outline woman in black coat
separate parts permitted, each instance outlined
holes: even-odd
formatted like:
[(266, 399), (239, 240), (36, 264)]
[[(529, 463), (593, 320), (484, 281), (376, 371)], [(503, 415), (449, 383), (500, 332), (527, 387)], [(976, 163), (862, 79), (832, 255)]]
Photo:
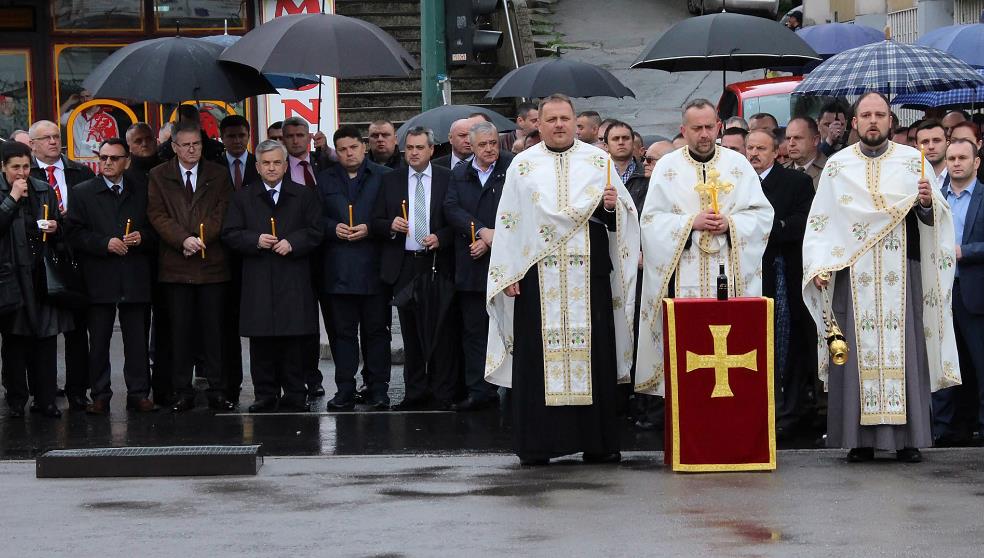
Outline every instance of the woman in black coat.
[[(45, 300), (46, 290), (43, 250), (45, 245), (57, 242), (60, 236), (60, 219), (57, 199), (47, 183), (30, 177), (31, 150), (25, 145), (13, 141), (4, 143), (0, 149), (3, 171), (0, 175), (0, 286), (5, 293), (20, 292), (22, 303), (16, 308), (0, 316), (0, 330), (3, 334), (2, 358), (3, 362), (3, 382), (11, 417), (22, 417), (29, 394), (25, 373), (29, 379), (34, 398), (32, 408), (51, 418), (61, 417), (61, 413), (55, 404), (57, 365), (57, 335), (73, 328), (72, 314), (67, 310), (53, 306)], [(47, 239), (37, 222), (44, 217), (44, 204), (49, 207)]]

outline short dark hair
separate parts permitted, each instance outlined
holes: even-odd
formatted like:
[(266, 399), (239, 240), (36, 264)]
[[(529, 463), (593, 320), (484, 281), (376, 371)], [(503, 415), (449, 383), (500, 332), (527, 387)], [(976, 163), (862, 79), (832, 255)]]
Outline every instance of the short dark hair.
[(869, 91), (858, 97), (851, 107), (850, 111), (853, 116), (857, 115), (858, 108), (861, 102), (865, 99), (871, 96), (876, 96), (883, 101), (890, 112), (891, 112), (891, 105), (889, 99), (883, 94), (877, 91)]
[(634, 136), (635, 133), (632, 127), (627, 123), (614, 119), (610, 119), (609, 125), (606, 129), (604, 135), (604, 142), (607, 143), (609, 136), (611, 130), (618, 127), (624, 128), (628, 130), (630, 134), (630, 136)]
[(766, 129), (757, 129), (752, 131), (751, 131), (746, 135), (746, 139), (753, 134), (762, 134), (767, 136), (772, 140), (773, 148), (777, 151), (781, 141), (777, 135)]
[(30, 160), (32, 153), (31, 148), (27, 145), (17, 141), (9, 140), (0, 145), (0, 159), (5, 166), (12, 158), (21, 157), (26, 157)]
[(355, 139), (361, 142), (363, 138), (358, 129), (350, 125), (345, 125), (338, 128), (333, 135), (333, 143), (337, 144), (338, 140), (345, 138)]
[(788, 130), (789, 124), (795, 121), (800, 121), (805, 123), (808, 129), (813, 136), (819, 135), (819, 129), (816, 121), (812, 117), (806, 116), (798, 116), (789, 120), (786, 127)]
[(602, 120), (601, 115), (596, 111), (590, 110), (586, 110), (588, 111), (583, 111), (577, 114), (575, 118), (579, 118), (583, 117), (591, 119), (595, 124), (597, 126), (599, 126)]
[(267, 131), (273, 130), (282, 129), (283, 125), (283, 121), (277, 121), (267, 126)]
[(177, 120), (179, 121), (185, 119), (192, 119), (196, 121), (200, 121), (200, 112), (198, 106), (191, 104), (181, 104), (177, 110)]
[(177, 135), (180, 133), (190, 133), (201, 134), (201, 128), (198, 124), (180, 120), (174, 124), (172, 130), (171, 141), (176, 142)]
[(800, 13), (798, 12), (793, 11), (788, 14), (788, 19), (794, 19), (798, 22), (802, 22), (802, 18)]
[(538, 105), (538, 111), (542, 113), (543, 111), (543, 107), (547, 104), (561, 102), (568, 104), (573, 112), (575, 111), (573, 102), (569, 96), (559, 93), (555, 93), (541, 99)]
[(972, 158), (976, 158), (981, 157), (976, 144), (964, 138), (956, 138), (958, 139), (951, 140), (947, 146), (945, 152), (955, 145), (961, 144), (965, 144), (971, 146)]
[(822, 119), (824, 115), (829, 113), (834, 115), (841, 114), (847, 116), (848, 112), (846, 108), (838, 101), (831, 101), (823, 106), (818, 114), (818, 119)]
[(757, 119), (762, 119), (766, 118), (771, 119), (777, 129), (779, 127), (779, 123), (775, 116), (769, 113), (761, 112), (753, 115), (749, 118), (749, 121)]
[(533, 110), (537, 110), (537, 105), (531, 102), (521, 102), (517, 107), (516, 113), (517, 117), (527, 118), (529, 112)]
[(479, 117), (483, 119), (487, 122), (492, 123), (492, 119), (485, 113), (476, 111), (476, 112), (469, 114), (467, 118), (470, 118)]
[(126, 155), (129, 156), (130, 152), (128, 145), (126, 141), (122, 139), (117, 137), (112, 137), (114, 138), (109, 138), (100, 143), (99, 148), (99, 152), (105, 145), (113, 145), (120, 146), (123, 148)]
[(634, 130), (632, 134), (633, 136), (633, 140), (634, 140), (638, 139), (640, 143), (644, 144), (646, 142), (645, 141), (641, 134), (635, 131)]
[(749, 133), (748, 131), (740, 127), (734, 126), (724, 130), (722, 136), (727, 136), (738, 135), (745, 139)]
[(221, 120), (219, 125), (220, 133), (230, 127), (237, 127), (241, 126), (246, 128), (248, 133), (250, 130), (250, 125), (247, 119), (241, 115), (236, 114), (234, 115), (228, 115)]
[(697, 98), (689, 101), (683, 105), (681, 112), (681, 118), (684, 119), (688, 111), (692, 109), (697, 109), (710, 108), (715, 111), (716, 117), (717, 115), (715, 106), (709, 100), (702, 98)]
[(938, 128), (946, 135), (946, 131), (942, 124), (942, 122), (936, 119), (926, 119), (919, 124), (916, 128), (917, 137), (919, 132), (926, 131)]

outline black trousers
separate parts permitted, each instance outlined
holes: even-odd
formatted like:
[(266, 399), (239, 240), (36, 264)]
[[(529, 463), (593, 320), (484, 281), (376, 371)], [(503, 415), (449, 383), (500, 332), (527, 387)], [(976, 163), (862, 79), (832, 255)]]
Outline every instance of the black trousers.
[[(952, 436), (961, 437), (968, 431), (984, 432), (984, 315), (971, 313), (964, 303), (961, 293), (962, 286), (959, 277), (954, 283), (952, 299), (953, 323), (956, 337), (962, 377), (964, 381), (963, 385), (943, 389), (932, 394), (933, 420), (933, 432), (935, 436)], [(981, 288), (977, 286), (966, 288)]]
[(238, 401), (243, 379), (242, 346), (239, 331), (241, 288), (241, 281), (235, 280), (229, 283), (226, 292), (225, 308), (222, 314), (223, 318), (222, 341), (222, 360), (223, 374), (226, 384), (226, 398), (232, 401)]
[[(397, 308), (404, 346), (405, 361), (404, 366), (405, 396), (408, 400), (422, 399), (430, 396), (439, 401), (450, 403), (456, 399), (457, 378), (454, 357), (454, 347), (449, 332), (449, 317), (438, 327), (433, 340), (434, 346), (428, 358), (425, 354), (423, 339), (417, 321), (419, 315), (412, 309)], [(399, 292), (412, 282), (418, 274), (431, 272), (432, 257), (417, 257), (414, 252), (405, 252), (399, 276), (394, 286), (394, 292)]]
[(293, 406), (302, 406), (306, 401), (305, 372), (306, 351), (309, 347), (310, 336), (287, 336), (283, 337), (250, 337), (250, 370), (256, 401), (281, 398)]
[(370, 295), (328, 294), (328, 300), (331, 310), (324, 316), (326, 323), (330, 321), (331, 335), (329, 341), (335, 365), (335, 381), (339, 398), (347, 401), (354, 397), (356, 389), (355, 377), (359, 367), (360, 347), (359, 329), (362, 325), (362, 343), (366, 348), (364, 373), (370, 395), (374, 400), (388, 402), (388, 391), (391, 369), (391, 335), (389, 327), (391, 320), (391, 311), (388, 292)]
[(321, 357), (321, 345), (320, 334), (305, 336), (303, 354), (303, 378), (307, 386), (321, 386), (323, 383), (323, 375), (319, 368)]
[(165, 284), (157, 283), (153, 287), (152, 300), (152, 314), (149, 327), (149, 336), (150, 344), (149, 355), (153, 363), (151, 370), (151, 383), (155, 402), (159, 404), (165, 404), (169, 403), (174, 391), (172, 379), (173, 373), (173, 352), (171, 338), (171, 330)]
[(484, 401), (496, 396), (497, 388), (484, 380), (489, 320), (487, 312), (484, 293), (459, 291), (457, 295), (461, 314), (462, 328), (462, 343), (464, 363), (464, 380), (470, 397), (479, 401)]
[(83, 310), (73, 311), (74, 330), (64, 333), (65, 351), (65, 365), (66, 373), (65, 388), (66, 395), (84, 396), (89, 387), (89, 377), (88, 368), (89, 364), (88, 355), (89, 346), (86, 323), (87, 310)]
[(0, 352), (3, 361), (2, 374), (2, 382), (6, 392), (6, 399), (10, 407), (23, 408), (32, 393), (35, 401), (42, 408), (54, 403), (57, 386), (57, 336), (41, 338), (11, 334), (3, 334), (3, 343)]
[(222, 334), (226, 284), (220, 283), (197, 285), (169, 283), (165, 285), (171, 330), (173, 362), (172, 383), (178, 397), (192, 397), (195, 393), (192, 383), (196, 356), (196, 347), (200, 349), (205, 376), (209, 383), (208, 394), (210, 398), (224, 397), (226, 385), (222, 367)]
[(148, 397), (150, 388), (149, 365), (147, 350), (146, 321), (149, 310), (149, 304), (93, 304), (88, 307), (87, 323), (89, 331), (89, 369), (92, 400), (108, 400), (112, 398), (111, 379), (110, 346), (116, 314), (118, 310), (124, 351), (124, 379), (127, 389), (128, 398), (144, 399)]

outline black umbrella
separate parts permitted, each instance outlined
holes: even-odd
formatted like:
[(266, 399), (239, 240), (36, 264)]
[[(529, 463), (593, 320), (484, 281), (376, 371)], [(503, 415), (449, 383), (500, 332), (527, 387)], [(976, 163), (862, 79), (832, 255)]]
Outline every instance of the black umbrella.
[(822, 59), (806, 42), (795, 33), (775, 21), (769, 19), (733, 13), (718, 13), (681, 20), (646, 48), (630, 68), (645, 68), (665, 70), (670, 72), (687, 71), (744, 71), (775, 66), (799, 66)]
[(496, 112), (482, 107), (467, 105), (444, 105), (424, 112), (406, 121), (397, 131), (398, 142), (403, 145), (407, 132), (414, 127), (422, 127), (431, 129), (438, 143), (446, 143), (452, 124), (457, 120), (466, 118), (475, 113), (481, 113), (488, 116), (499, 132), (516, 130), (516, 123)]
[(189, 100), (206, 100), (237, 101), (259, 94), (276, 93), (276, 89), (256, 71), (245, 67), (220, 63), (217, 58), (224, 50), (220, 45), (192, 38), (180, 37), (167, 37), (136, 42), (116, 51), (94, 69), (81, 85), (90, 91), (95, 98), (109, 98), (162, 103), (178, 103)]
[(400, 291), (394, 295), (393, 306), (414, 311), (416, 325), (421, 341), (425, 360), (430, 358), (439, 336), (443, 334), (442, 328), (451, 305), (455, 290), (454, 284), (452, 280), (436, 270), (436, 251), (432, 256), (431, 269), (418, 275)]
[(274, 18), (249, 32), (222, 54), (220, 60), (247, 65), (263, 73), (308, 73), (344, 78), (361, 78), (379, 76), (409, 77), (418, 66), (416, 60), (390, 35), (372, 23), (340, 15), (319, 13), (291, 15)]
[(500, 79), (489, 92), (487, 97), (492, 98), (524, 97), (529, 98), (543, 97), (556, 93), (561, 93), (571, 97), (613, 97), (620, 98), (628, 96), (634, 97), (634, 93), (607, 70), (589, 63), (557, 58), (551, 58), (534, 62), (512, 70)]

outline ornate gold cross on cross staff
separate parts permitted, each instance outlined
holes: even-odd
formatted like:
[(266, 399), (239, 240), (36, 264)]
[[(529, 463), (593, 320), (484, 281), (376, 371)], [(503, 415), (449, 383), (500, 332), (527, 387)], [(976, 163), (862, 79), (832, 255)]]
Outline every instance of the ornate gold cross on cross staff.
[(697, 184), (694, 189), (702, 196), (708, 196), (710, 200), (710, 206), (715, 213), (719, 213), (718, 196), (718, 192), (728, 193), (734, 188), (733, 184), (720, 181), (720, 172), (715, 169), (707, 170), (705, 181)]

